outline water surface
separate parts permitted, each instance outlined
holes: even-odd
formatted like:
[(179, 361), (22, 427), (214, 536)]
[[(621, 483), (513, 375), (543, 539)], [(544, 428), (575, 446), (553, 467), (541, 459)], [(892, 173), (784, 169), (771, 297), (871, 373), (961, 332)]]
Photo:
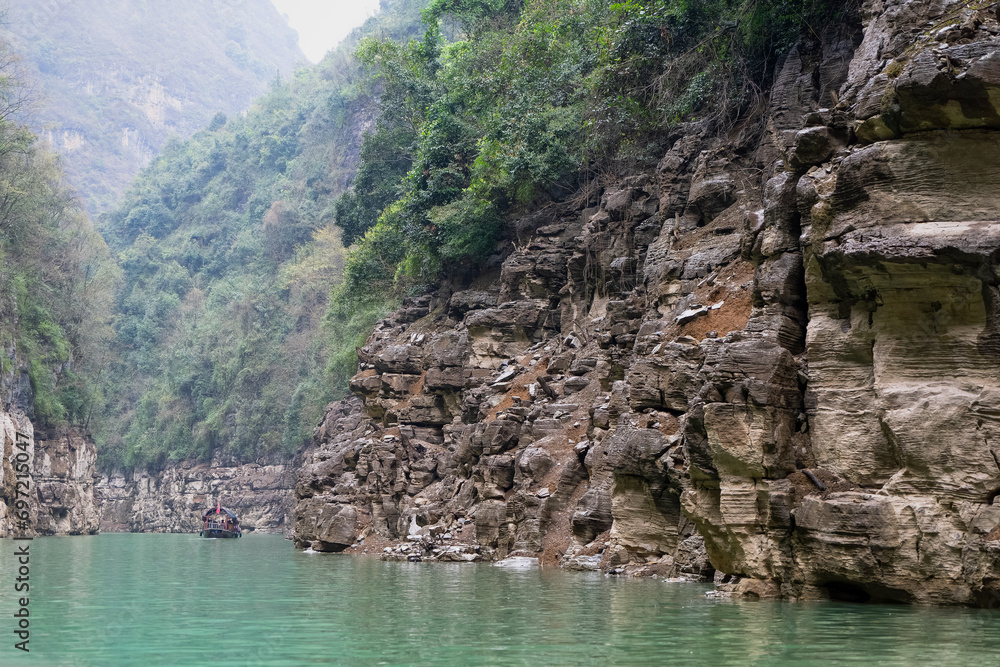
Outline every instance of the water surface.
[(513, 571), (486, 565), (388, 563), (334, 554), (304, 554), (279, 536), (250, 535), (240, 540), (208, 540), (188, 535), (105, 534), (96, 536), (35, 539), (31, 544), (30, 655), (14, 650), (14, 551), (16, 542), (0, 540), (0, 665), (83, 665), (274, 666), (343, 664), (378, 665), (838, 665), (1000, 665), (1000, 611), (833, 603), (794, 603), (705, 599), (709, 586), (623, 579), (554, 570)]

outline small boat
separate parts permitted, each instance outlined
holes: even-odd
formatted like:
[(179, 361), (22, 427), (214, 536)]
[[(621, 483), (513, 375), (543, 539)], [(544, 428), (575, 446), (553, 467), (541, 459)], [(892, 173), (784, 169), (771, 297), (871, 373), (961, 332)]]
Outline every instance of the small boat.
[(208, 510), (203, 517), (203, 525), (199, 535), (208, 538), (238, 538), (242, 537), (242, 530), (239, 524), (239, 520), (236, 514), (228, 508), (222, 507), (220, 503), (215, 510)]

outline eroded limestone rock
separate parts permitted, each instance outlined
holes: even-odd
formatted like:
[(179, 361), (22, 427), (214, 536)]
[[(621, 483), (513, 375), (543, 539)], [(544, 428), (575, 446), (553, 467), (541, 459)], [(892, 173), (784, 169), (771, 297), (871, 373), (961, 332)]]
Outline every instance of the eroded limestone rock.
[[(997, 19), (956, 0), (930, 3), (867, 1), (858, 20), (827, 26), (789, 52), (774, 80), (767, 109), (746, 128), (718, 138), (705, 123), (679, 130), (655, 169), (598, 182), (521, 219), (497, 272), (442, 289), (381, 322), (363, 349), (353, 399), (331, 406), (298, 479), (295, 540), (301, 547), (378, 538), (395, 542), (386, 558), (454, 560), (532, 556), (570, 568), (708, 578), (717, 570), (719, 591), (763, 597), (830, 597), (949, 604), (986, 604), (999, 597), (1000, 455), (996, 450), (1000, 300), (998, 203)], [(338, 542), (322, 536), (343, 530)]]

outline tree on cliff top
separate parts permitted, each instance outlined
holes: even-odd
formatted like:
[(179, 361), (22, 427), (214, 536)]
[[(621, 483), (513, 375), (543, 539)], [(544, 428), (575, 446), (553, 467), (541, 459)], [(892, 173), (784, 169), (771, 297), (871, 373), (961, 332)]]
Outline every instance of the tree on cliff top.
[(380, 112), (374, 132), (365, 137), (354, 187), (337, 201), (337, 221), (357, 244), (348, 257), (344, 285), (337, 290), (329, 319), (335, 321), (373, 301), (373, 294), (420, 292), (446, 272), (477, 264), (497, 250), (497, 241), (510, 233), (504, 221), (549, 198), (565, 197), (586, 174), (659, 159), (670, 128), (691, 119), (717, 124), (734, 121), (754, 106), (776, 63), (802, 33), (840, 11), (839, 4), (821, 0), (629, 0), (611, 3), (591, 0), (433, 0), (424, 13), (425, 35), (406, 44), (371, 38), (362, 42), (357, 54), (369, 71), (368, 85), (378, 94)]
[[(93, 413), (103, 400), (103, 377), (110, 353), (111, 311), (118, 272), (100, 236), (65, 185), (58, 160), (38, 145), (36, 137), (16, 118), (24, 98), (24, 84), (12, 58), (0, 58), (0, 189), (0, 384), (4, 409), (19, 408), (30, 414), (39, 429), (75, 424), (87, 426)], [(0, 45), (0, 52), (8, 53), (6, 45)]]

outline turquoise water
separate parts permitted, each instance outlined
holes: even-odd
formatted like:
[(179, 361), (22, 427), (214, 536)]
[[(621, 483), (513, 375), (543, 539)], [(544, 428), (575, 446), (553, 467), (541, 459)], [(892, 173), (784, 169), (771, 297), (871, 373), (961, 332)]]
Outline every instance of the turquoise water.
[(30, 654), (15, 650), (14, 548), (22, 543), (0, 540), (0, 665), (170, 665), (223, 667), (233, 665), (700, 665), (1000, 665), (1000, 611), (826, 603), (706, 600), (708, 586), (613, 578), (554, 570), (513, 571), (486, 565), (408, 564), (330, 554), (303, 554), (279, 536), (250, 535), (241, 540), (207, 540), (187, 535), (110, 534), (86, 537), (44, 538), (30, 542)]

